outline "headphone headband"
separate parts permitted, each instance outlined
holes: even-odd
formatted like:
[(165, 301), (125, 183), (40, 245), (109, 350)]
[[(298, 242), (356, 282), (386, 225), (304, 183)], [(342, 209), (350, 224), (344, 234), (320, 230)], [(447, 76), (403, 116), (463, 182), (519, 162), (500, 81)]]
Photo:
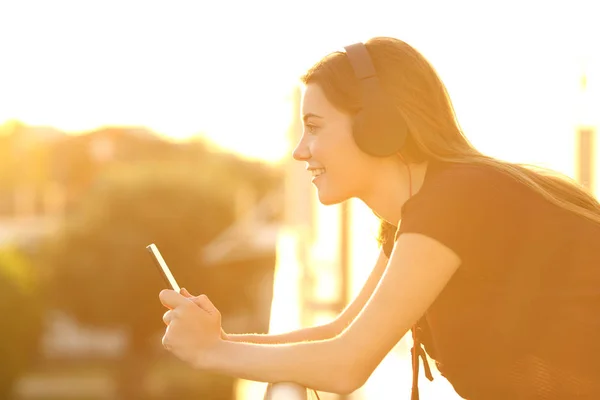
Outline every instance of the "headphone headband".
[(408, 129), (404, 120), (398, 112), (382, 88), (375, 68), (366, 46), (360, 42), (345, 47), (347, 58), (361, 87), (362, 107), (354, 119), (353, 134), (355, 141), (360, 148), (367, 153), (376, 156), (387, 156), (397, 153), (401, 148), (408, 134)]
[(363, 43), (356, 43), (345, 47), (346, 53), (357, 79), (361, 80), (373, 77), (377, 77), (376, 71), (366, 47)]

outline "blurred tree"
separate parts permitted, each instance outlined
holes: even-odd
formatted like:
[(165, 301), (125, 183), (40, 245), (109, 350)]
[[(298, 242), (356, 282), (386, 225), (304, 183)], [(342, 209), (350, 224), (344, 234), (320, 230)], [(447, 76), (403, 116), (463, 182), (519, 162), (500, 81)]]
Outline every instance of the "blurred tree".
[(128, 330), (130, 341), (121, 376), (121, 398), (136, 399), (143, 395), (139, 393), (153, 349), (161, 347), (157, 336), (164, 328), (161, 317), (165, 311), (158, 299), (158, 293), (165, 286), (145, 248), (149, 243), (155, 243), (181, 285), (196, 293), (207, 293), (225, 315), (236, 306), (236, 296), (227, 290), (227, 283), (218, 278), (219, 269), (200, 268), (200, 250), (234, 221), (234, 200), (238, 186), (244, 183), (266, 186), (261, 180), (272, 181), (249, 163), (233, 165), (215, 156), (191, 163), (140, 163), (135, 166), (116, 165), (103, 173), (69, 218), (63, 230), (46, 247), (41, 260), (53, 283), (53, 298), (56, 306), (71, 313), (84, 323), (105, 326), (123, 327)]
[(4, 320), (0, 332), (0, 358), (2, 366), (0, 370), (0, 398), (5, 399), (10, 398), (14, 383), (27, 369), (35, 358), (42, 329), (42, 311), (40, 299), (36, 292), (36, 281), (29, 260), (17, 250), (12, 248), (5, 248), (0, 251), (0, 314)]

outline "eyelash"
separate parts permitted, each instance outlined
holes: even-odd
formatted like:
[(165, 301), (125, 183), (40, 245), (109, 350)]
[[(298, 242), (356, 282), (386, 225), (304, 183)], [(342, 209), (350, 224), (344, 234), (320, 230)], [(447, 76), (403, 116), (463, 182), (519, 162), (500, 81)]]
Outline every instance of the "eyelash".
[[(306, 124), (306, 131), (310, 134), (314, 134), (317, 132), (315, 132), (317, 128), (315, 125), (310, 124)], [(311, 130), (312, 128), (312, 132)]]

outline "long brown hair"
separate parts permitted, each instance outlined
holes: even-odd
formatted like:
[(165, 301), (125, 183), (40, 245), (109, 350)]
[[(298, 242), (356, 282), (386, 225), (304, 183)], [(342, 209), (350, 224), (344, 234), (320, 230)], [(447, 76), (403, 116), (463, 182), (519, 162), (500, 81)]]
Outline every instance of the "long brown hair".
[[(395, 38), (377, 37), (365, 43), (377, 71), (382, 86), (394, 103), (398, 112), (403, 116), (411, 132), (400, 154), (409, 162), (421, 162), (431, 160), (449, 162), (487, 165), (509, 175), (537, 192), (550, 202), (564, 209), (594, 221), (600, 223), (600, 205), (594, 197), (572, 180), (553, 171), (525, 164), (511, 163), (482, 154), (467, 140), (457, 120), (452, 103), (445, 86), (432, 66), (419, 52), (404, 42)], [(304, 84), (315, 83), (321, 87), (329, 101), (340, 110), (353, 115), (361, 108), (359, 87), (345, 53), (335, 52), (325, 57), (311, 68), (301, 79)], [(379, 242), (385, 241), (386, 236), (396, 228), (383, 220), (380, 229)]]

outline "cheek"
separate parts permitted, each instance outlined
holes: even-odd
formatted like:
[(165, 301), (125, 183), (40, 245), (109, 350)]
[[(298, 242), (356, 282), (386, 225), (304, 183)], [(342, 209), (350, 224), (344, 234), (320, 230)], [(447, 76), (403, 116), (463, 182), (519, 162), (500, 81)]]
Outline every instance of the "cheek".
[(352, 197), (360, 193), (365, 185), (371, 178), (371, 171), (364, 159), (364, 155), (357, 148), (340, 148), (336, 154), (336, 161), (332, 167), (331, 182), (332, 186), (343, 195)]
[(357, 192), (363, 191), (361, 189), (365, 186), (365, 182), (369, 180), (371, 175), (368, 169), (367, 169), (360, 164), (355, 162), (348, 166), (345, 172), (347, 185), (348, 189), (352, 191), (355, 196)]
[(348, 124), (343, 124), (339, 126), (331, 126), (323, 130), (321, 135), (315, 137), (311, 147), (312, 155), (316, 161), (321, 162), (327, 169), (328, 180), (327, 185), (331, 190), (346, 192), (353, 192), (356, 185), (360, 186), (369, 175), (369, 170), (365, 167), (368, 163), (366, 159), (366, 155), (359, 149), (355, 142)]

